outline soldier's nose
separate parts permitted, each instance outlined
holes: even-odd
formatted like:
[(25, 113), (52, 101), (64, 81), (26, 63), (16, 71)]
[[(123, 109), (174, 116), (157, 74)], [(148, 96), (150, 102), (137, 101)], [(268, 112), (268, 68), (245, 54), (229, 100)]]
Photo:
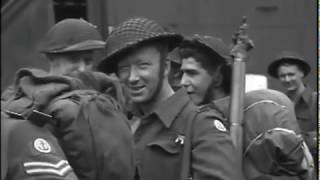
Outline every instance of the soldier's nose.
[(180, 79), (180, 84), (185, 87), (186, 87), (190, 84), (186, 76), (186, 75), (183, 74), (181, 80)]
[(85, 62), (84, 61), (80, 61), (78, 65), (78, 66), (77, 70), (81, 72), (85, 71), (87, 68), (87, 66)]
[(137, 71), (136, 71), (134, 67), (133, 66), (130, 70), (128, 80), (130, 82), (134, 82), (139, 80), (139, 75)]
[(285, 76), (284, 80), (287, 82), (290, 81), (290, 77), (289, 76)]

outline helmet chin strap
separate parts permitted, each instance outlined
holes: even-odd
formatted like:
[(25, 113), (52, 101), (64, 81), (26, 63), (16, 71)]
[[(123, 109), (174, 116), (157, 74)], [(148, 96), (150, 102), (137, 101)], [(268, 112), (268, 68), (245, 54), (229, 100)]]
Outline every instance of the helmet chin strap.
[(204, 97), (203, 95), (203, 99), (201, 105), (204, 104), (206, 104), (212, 101), (214, 97), (213, 94), (214, 94), (213, 92), (215, 88), (216, 84), (216, 80), (214, 79), (212, 79), (206, 91)]
[(215, 95), (214, 91), (221, 86), (221, 67), (223, 66), (218, 66), (216, 70), (215, 71), (212, 76), (214, 78), (212, 78), (208, 87), (205, 93), (201, 104), (206, 104), (214, 100), (214, 93)]
[(160, 62), (160, 67), (158, 75), (158, 81), (157, 85), (156, 90), (148, 101), (146, 102), (147, 104), (152, 102), (153, 101), (157, 99), (160, 94), (161, 89), (162, 91), (164, 77), (165, 65), (165, 60), (161, 59)]

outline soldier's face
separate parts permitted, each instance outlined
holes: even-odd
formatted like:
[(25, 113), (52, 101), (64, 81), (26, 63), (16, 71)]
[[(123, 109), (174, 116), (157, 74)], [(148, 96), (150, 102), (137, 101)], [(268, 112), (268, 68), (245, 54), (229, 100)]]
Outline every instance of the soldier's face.
[(196, 61), (193, 57), (188, 57), (190, 58), (186, 58), (182, 59), (182, 64), (181, 69), (183, 73), (181, 81), (181, 85), (183, 85), (187, 90), (187, 92), (191, 98), (194, 103), (198, 105), (202, 103), (209, 87), (212, 81), (213, 77), (202, 67), (200, 63)]
[(295, 65), (281, 65), (278, 69), (278, 77), (283, 87), (287, 89), (287, 91), (294, 91), (298, 89), (303, 83), (302, 80), (304, 75), (303, 74), (299, 68)]
[(92, 69), (93, 63), (93, 53), (91, 52), (80, 52), (78, 53), (70, 54), (65, 56), (61, 56), (54, 60), (52, 65), (54, 68), (54, 73), (57, 75), (65, 75), (74, 72), (78, 71), (82, 72), (85, 71), (89, 71)]
[(173, 91), (177, 91), (181, 86), (180, 82), (181, 82), (182, 75), (181, 66), (180, 64), (174, 63), (171, 62), (171, 67), (169, 75), (169, 82), (172, 87), (175, 90)]
[(159, 77), (161, 56), (159, 51), (155, 47), (151, 46), (147, 46), (140, 48), (133, 52), (128, 56), (122, 59), (118, 64), (118, 71), (119, 79), (126, 89), (131, 100), (135, 103), (144, 103), (150, 101), (154, 96), (157, 91), (158, 86), (160, 79)]

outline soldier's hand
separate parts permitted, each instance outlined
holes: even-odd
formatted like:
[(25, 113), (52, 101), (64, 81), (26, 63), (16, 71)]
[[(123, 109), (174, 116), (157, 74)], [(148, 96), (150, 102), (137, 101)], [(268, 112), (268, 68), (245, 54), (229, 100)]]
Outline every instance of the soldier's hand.
[(242, 18), (242, 22), (238, 30), (233, 33), (232, 38), (233, 45), (234, 45), (231, 51), (231, 55), (236, 58), (247, 58), (248, 54), (248, 50), (249, 51), (254, 48), (254, 44), (252, 40), (249, 38), (248, 33), (248, 29), (249, 27), (247, 23), (247, 19), (245, 16)]

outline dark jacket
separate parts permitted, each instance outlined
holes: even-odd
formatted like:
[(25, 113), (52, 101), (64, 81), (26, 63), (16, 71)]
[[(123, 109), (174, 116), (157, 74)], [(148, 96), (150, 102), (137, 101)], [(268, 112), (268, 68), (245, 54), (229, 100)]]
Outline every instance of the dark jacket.
[(141, 117), (141, 121), (140, 125), (134, 134), (136, 146), (136, 151), (137, 172), (140, 180), (178, 180), (180, 176), (182, 164), (182, 155), (184, 143), (182, 139), (187, 136), (184, 131), (190, 118), (185, 117), (193, 111), (197, 111), (191, 131), (191, 175), (194, 180), (206, 180), (210, 179), (229, 180), (241, 180), (243, 176), (238, 162), (236, 158), (236, 154), (229, 133), (220, 121), (221, 117), (218, 112), (206, 107), (200, 108), (196, 107), (191, 101), (183, 88), (172, 96), (155, 109), (151, 114)]
[(299, 95), (299, 98), (294, 105), (295, 111), (296, 116), (302, 132), (305, 133), (309, 132), (316, 131), (317, 127), (317, 93), (307, 86), (303, 92)]
[(318, 169), (318, 152), (317, 143), (318, 145), (317, 138), (317, 129), (318, 125), (317, 121), (318, 117), (318, 99), (318, 93), (314, 91), (308, 86), (306, 86), (305, 90), (300, 94), (298, 99), (295, 103), (294, 105), (296, 117), (302, 132), (303, 137), (306, 142), (306, 143), (312, 154), (314, 159), (316, 169)]
[[(102, 93), (110, 87), (112, 83), (100, 73), (86, 72), (78, 74), (74, 77), (68, 76), (54, 76), (40, 70), (32, 69), (22, 69), (17, 74), (16, 80), (13, 89), (6, 91), (2, 97), (2, 109), (7, 112), (7, 110), (27, 116), (33, 108), (53, 117), (46, 120), (49, 120), (38, 125), (47, 127), (58, 140), (67, 158), (79, 179), (84, 180), (110, 179), (119, 180), (128, 180), (133, 178), (134, 171), (133, 152), (133, 140), (127, 120), (119, 105), (110, 95)], [(42, 119), (36, 118), (28, 118), (37, 123)]]
[(1, 180), (75, 180), (79, 179), (76, 177), (55, 137), (45, 128), (39, 127), (26, 120), (10, 119), (1, 115)]

